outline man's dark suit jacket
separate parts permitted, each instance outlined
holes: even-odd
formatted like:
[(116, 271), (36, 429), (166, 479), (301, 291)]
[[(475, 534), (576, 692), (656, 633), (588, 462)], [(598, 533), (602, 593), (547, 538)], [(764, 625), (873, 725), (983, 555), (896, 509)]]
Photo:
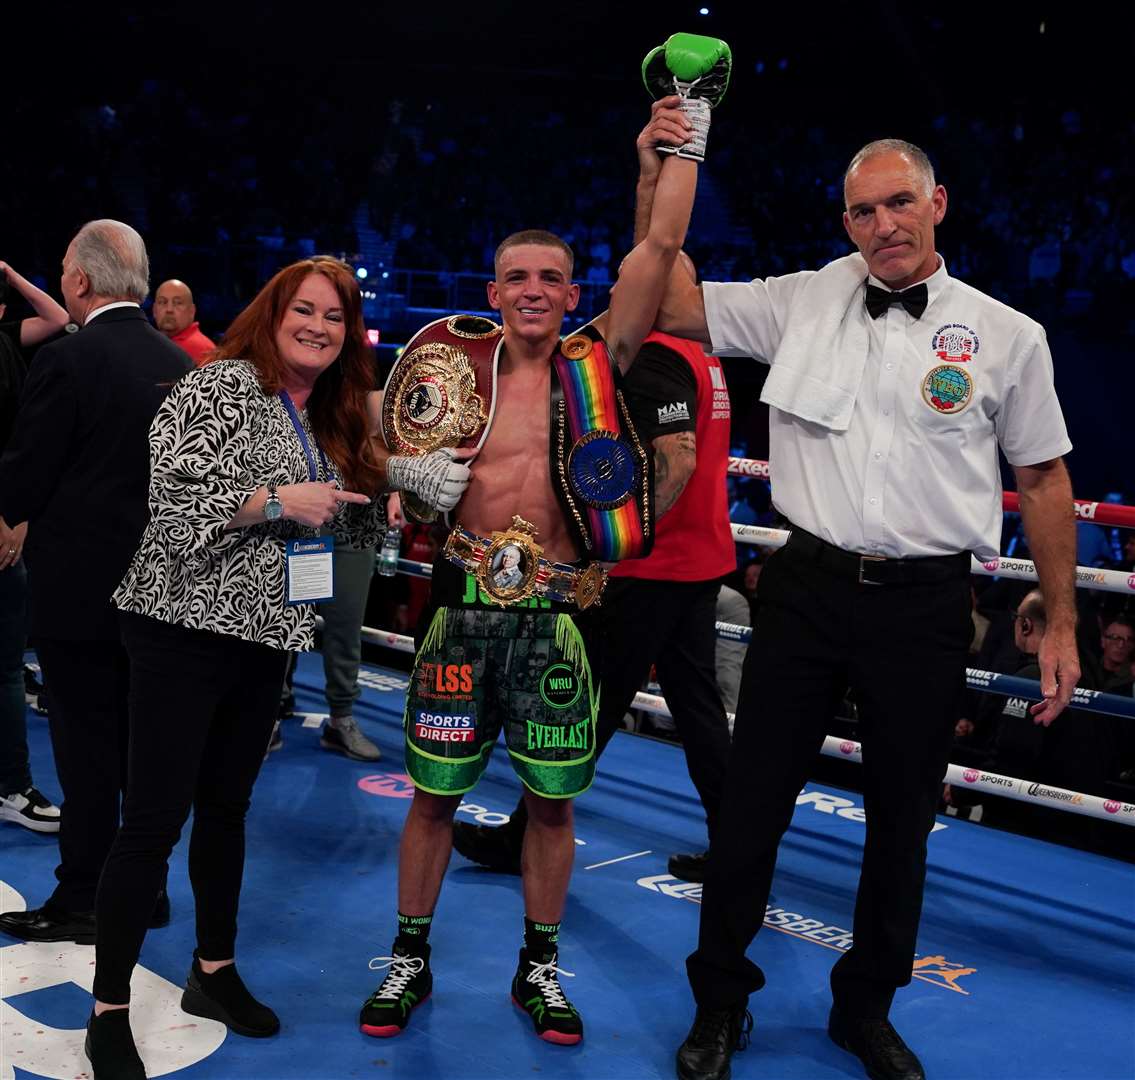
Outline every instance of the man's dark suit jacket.
[(118, 639), (117, 615), (110, 598), (127, 570), (148, 520), (149, 449), (147, 432), (170, 385), (193, 366), (186, 354), (150, 325), (140, 307), (119, 307), (101, 313), (82, 329), (39, 350), (27, 379), (16, 424), (0, 464), (0, 514), (10, 526), (27, 520), (28, 532), (24, 550), (29, 590), (29, 636), (73, 640)]

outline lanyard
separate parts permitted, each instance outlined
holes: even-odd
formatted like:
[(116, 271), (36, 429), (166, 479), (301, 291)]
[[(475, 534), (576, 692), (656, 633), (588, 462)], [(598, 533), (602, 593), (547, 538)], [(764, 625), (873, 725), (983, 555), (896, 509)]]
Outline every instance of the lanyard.
[[(309, 479), (314, 483), (318, 478), (318, 473), (315, 458), (293, 401), (285, 390), (281, 389), (278, 394), (284, 405), (301, 444), (308, 465)], [(321, 448), (316, 442), (316, 448), (325, 473), (330, 479), (330, 472), (326, 458)]]

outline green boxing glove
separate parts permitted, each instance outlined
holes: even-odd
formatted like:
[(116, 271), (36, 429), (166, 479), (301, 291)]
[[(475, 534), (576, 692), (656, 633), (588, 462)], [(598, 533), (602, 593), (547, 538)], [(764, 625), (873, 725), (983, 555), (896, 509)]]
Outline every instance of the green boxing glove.
[(679, 147), (660, 144), (657, 149), (661, 152), (673, 153), (700, 162), (704, 161), (711, 109), (720, 103), (728, 86), (731, 69), (731, 51), (727, 43), (719, 39), (686, 33), (675, 33), (663, 44), (647, 53), (642, 65), (643, 80), (648, 92), (656, 99), (677, 93), (682, 99), (681, 107), (693, 125), (693, 133), (689, 142)]

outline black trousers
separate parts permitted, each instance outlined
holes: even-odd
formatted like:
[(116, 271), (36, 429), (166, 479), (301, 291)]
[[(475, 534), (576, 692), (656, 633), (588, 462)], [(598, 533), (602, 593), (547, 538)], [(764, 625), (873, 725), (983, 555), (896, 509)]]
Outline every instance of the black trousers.
[(39, 638), (34, 643), (44, 677), (53, 751), (63, 799), (59, 837), (60, 863), (55, 872), (58, 884), (47, 902), (49, 907), (75, 912), (92, 911), (99, 878), (119, 825), (120, 803), (126, 780), (129, 668), (128, 655), (119, 641)]
[(212, 961), (234, 956), (238, 905), (244, 865), (244, 821), (277, 712), (287, 653), (229, 636), (177, 626), (126, 612), (120, 622), (131, 665), (129, 763), (130, 781), (122, 812), (122, 824), (106, 859), (97, 894), (95, 997), (108, 1005), (129, 1003), (129, 983), (166, 870), (167, 861), (191, 809), (195, 812), (187, 862), (195, 899), (198, 955)]
[[(627, 578), (610, 578), (600, 607), (584, 615), (598, 643), (601, 693), (596, 735), (596, 756), (600, 756), (617, 730), (654, 664), (660, 684), (682, 740), (689, 774), (704, 808), (711, 838), (715, 829), (730, 749), (730, 736), (725, 712), (716, 681), (716, 602), (720, 586), (718, 581), (682, 582)], [(523, 799), (513, 817), (522, 822), (525, 813)]]
[(896, 988), (910, 983), (925, 878), (926, 840), (932, 825), (955, 723), (964, 704), (966, 651), (972, 635), (968, 574), (957, 573), (943, 581), (880, 585), (860, 584), (790, 545), (771, 556), (760, 578), (752, 643), (746, 659), (720, 819), (713, 841), (702, 902), (698, 948), (686, 962), (696, 1002), (708, 1008), (732, 1008), (764, 985), (764, 974), (744, 954), (763, 923), (779, 844), (839, 700), (850, 685), (860, 705), (866, 838), (853, 925), (854, 946), (837, 961), (831, 976), (833, 998), (852, 1016), (886, 1017)]

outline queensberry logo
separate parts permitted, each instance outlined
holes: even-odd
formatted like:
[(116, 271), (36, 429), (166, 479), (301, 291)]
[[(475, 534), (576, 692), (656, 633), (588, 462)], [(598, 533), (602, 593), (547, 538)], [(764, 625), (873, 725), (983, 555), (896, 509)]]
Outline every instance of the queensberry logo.
[[(770, 905), (766, 907), (764, 926), (806, 942), (845, 953), (853, 946), (852, 930)], [(912, 977), (964, 995), (970, 994), (957, 983), (961, 978), (976, 973), (977, 968), (949, 961), (942, 955), (917, 957), (913, 964)], [(702, 885), (683, 882), (667, 874), (639, 878), (636, 883), (642, 887), (669, 897), (701, 904)]]
[(326, 549), (322, 542), (303, 543), (296, 541), (294, 549), (296, 553), (312, 551), (320, 552)]

